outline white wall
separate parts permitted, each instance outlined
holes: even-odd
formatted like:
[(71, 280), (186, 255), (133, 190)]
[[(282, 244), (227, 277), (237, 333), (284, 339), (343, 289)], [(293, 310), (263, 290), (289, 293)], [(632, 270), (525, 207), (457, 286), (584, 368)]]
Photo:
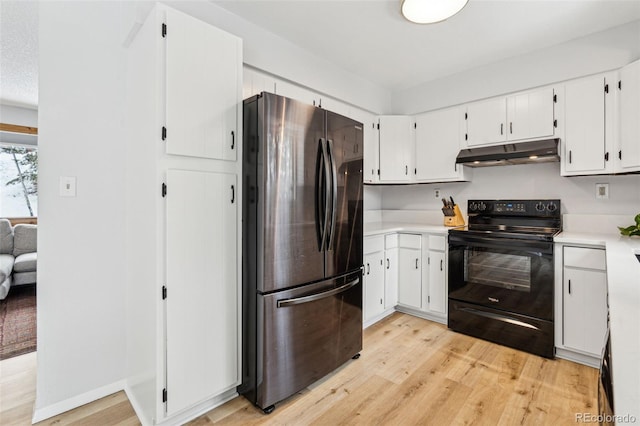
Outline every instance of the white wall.
[[(123, 277), (124, 261), (124, 210), (125, 170), (122, 113), (124, 94), (124, 52), (121, 46), (118, 2), (41, 2), (39, 18), (39, 127), (40, 135), (38, 277), (38, 361), (36, 419), (47, 417), (121, 388), (124, 376), (125, 336), (124, 328), (125, 306)], [(77, 197), (65, 198), (58, 195), (59, 176), (75, 176), (77, 180)]]
[(503, 61), (456, 74), (405, 90), (393, 94), (392, 109), (396, 114), (412, 114), (417, 113), (544, 85), (618, 68), (640, 58), (640, 20), (628, 24), (542, 50), (508, 59)]
[[(439, 210), (442, 206), (441, 200), (434, 197), (434, 189), (440, 189), (443, 197), (453, 196), (454, 200), (466, 211), (467, 199), (519, 199), (542, 198), (561, 199), (561, 210), (563, 214), (616, 214), (629, 215), (629, 221), (640, 212), (640, 175), (560, 177), (559, 163), (536, 164), (479, 168), (474, 169), (473, 181), (468, 183), (447, 183), (404, 186), (386, 186), (382, 188), (382, 209), (421, 210)], [(595, 183), (608, 183), (610, 195), (608, 200), (595, 199)]]

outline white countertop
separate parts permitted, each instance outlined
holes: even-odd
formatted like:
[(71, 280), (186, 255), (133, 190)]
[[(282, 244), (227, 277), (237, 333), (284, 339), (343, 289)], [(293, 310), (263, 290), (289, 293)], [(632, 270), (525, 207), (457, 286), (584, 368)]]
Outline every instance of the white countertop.
[(635, 256), (636, 252), (640, 254), (640, 238), (605, 234), (594, 234), (574, 232), (563, 232), (553, 239), (556, 243), (598, 245), (606, 247), (607, 278), (610, 318), (610, 326), (615, 414), (620, 416), (631, 415), (640, 421), (640, 264)]
[(396, 232), (440, 234), (446, 235), (452, 227), (448, 227), (441, 225), (432, 225), (420, 223), (388, 222), (368, 222), (364, 224), (364, 236), (370, 236)]

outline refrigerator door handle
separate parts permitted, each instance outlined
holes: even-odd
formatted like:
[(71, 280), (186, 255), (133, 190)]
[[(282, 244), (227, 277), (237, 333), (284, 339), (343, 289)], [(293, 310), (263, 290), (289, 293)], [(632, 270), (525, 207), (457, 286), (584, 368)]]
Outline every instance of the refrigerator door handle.
[(335, 230), (337, 199), (337, 175), (336, 164), (334, 155), (333, 142), (330, 138), (327, 141), (329, 158), (331, 163), (331, 190), (332, 194), (331, 211), (331, 217), (329, 238), (327, 246), (328, 251), (333, 245)]
[(278, 300), (277, 303), (277, 308), (279, 308), (301, 304), (315, 301), (329, 297), (343, 292), (358, 284), (360, 282), (360, 278), (356, 278), (348, 283), (334, 289), (323, 292), (302, 297), (288, 299)]
[(323, 227), (321, 251), (328, 250), (329, 244), (329, 218), (331, 211), (330, 199), (331, 195), (330, 182), (331, 178), (330, 161), (327, 145), (327, 141), (321, 137), (320, 141), (322, 148), (324, 171), (324, 190), (324, 208)]
[(318, 144), (317, 162), (316, 171), (316, 227), (319, 247), (319, 251), (324, 251), (325, 241), (327, 237), (326, 226), (327, 210), (326, 212), (327, 204), (326, 173), (326, 161), (324, 143), (324, 139), (319, 139)]

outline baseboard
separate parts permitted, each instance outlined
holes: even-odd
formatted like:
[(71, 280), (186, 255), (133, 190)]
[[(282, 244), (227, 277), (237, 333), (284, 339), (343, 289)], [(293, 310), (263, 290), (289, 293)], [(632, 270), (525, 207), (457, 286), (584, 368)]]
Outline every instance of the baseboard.
[(65, 412), (115, 393), (123, 390), (125, 385), (125, 380), (121, 380), (113, 383), (67, 399), (35, 410), (32, 419), (32, 424), (39, 422)]
[(399, 305), (395, 307), (397, 311), (428, 320), (446, 325), (447, 325), (447, 319), (446, 315), (441, 315), (435, 314), (404, 306)]
[(560, 358), (595, 368), (599, 368), (601, 360), (600, 358), (561, 348), (556, 347), (556, 358)]
[(135, 395), (135, 392), (132, 391), (128, 383), (123, 387), (128, 399), (132, 406), (139, 420), (143, 426), (148, 425), (152, 425), (153, 423), (152, 419), (148, 418), (145, 414), (144, 409), (143, 411), (142, 406)]
[(365, 329), (390, 315), (396, 311), (395, 308), (389, 308), (380, 314), (368, 320), (363, 323), (363, 329)]

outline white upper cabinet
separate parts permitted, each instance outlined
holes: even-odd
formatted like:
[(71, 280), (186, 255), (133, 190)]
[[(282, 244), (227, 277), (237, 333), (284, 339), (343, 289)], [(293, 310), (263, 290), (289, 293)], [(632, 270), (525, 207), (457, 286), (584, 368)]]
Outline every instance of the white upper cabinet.
[(506, 99), (503, 97), (499, 97), (469, 104), (467, 106), (466, 118), (467, 130), (465, 137), (466, 145), (470, 147), (472, 146), (489, 144), (504, 141), (506, 140)]
[(377, 117), (369, 112), (360, 109), (352, 108), (351, 113), (351, 118), (355, 119), (363, 124), (363, 141), (364, 145), (363, 162), (363, 179), (364, 183), (374, 183), (378, 182), (379, 172), (379, 141), (377, 125)]
[(236, 160), (238, 125), (237, 105), (241, 102), (242, 44), (240, 39), (208, 24), (173, 9), (166, 9), (166, 22), (166, 153), (171, 154), (225, 160)]
[(460, 149), (460, 128), (463, 116), (462, 108), (454, 107), (426, 113), (415, 116), (415, 179), (419, 182), (435, 182), (468, 180), (466, 176), (471, 173), (464, 166), (456, 165), (455, 161)]
[(547, 89), (536, 90), (507, 97), (507, 111), (508, 125), (507, 140), (517, 140), (546, 137), (550, 137), (554, 135), (554, 92), (552, 88), (545, 88)]
[(629, 172), (640, 171), (640, 60), (633, 63), (624, 67), (620, 71), (620, 82), (617, 89), (619, 93), (619, 148), (616, 156), (617, 160), (616, 172)]
[(562, 175), (582, 175), (607, 173), (613, 171), (613, 140), (614, 86), (617, 81), (614, 73), (607, 73), (574, 80), (565, 84), (564, 95), (565, 114), (564, 125), (564, 134), (562, 153)]
[(467, 130), (465, 136), (466, 146), (488, 145), (508, 141), (517, 141), (555, 136), (554, 106), (555, 100), (553, 88), (544, 88), (503, 97), (498, 97), (474, 103), (468, 104), (466, 116)]
[(414, 175), (413, 147), (414, 141), (412, 120), (410, 116), (379, 116), (379, 144), (380, 182), (407, 182), (412, 180)]

